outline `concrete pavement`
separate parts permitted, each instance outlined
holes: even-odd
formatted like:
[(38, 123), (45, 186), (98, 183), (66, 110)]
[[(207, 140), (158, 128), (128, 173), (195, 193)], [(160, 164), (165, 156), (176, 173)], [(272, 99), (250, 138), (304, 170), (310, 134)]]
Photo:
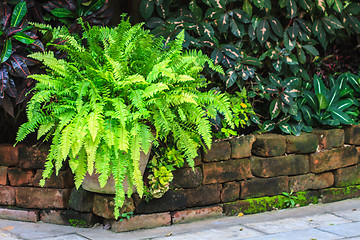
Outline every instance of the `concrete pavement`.
[(42, 223), (33, 223), (5, 220), (0, 219), (0, 240), (11, 240), (20, 239), (33, 240), (37, 239), (46, 240), (90, 240), (139, 239), (164, 239), (168, 240), (203, 239), (214, 239), (219, 240), (224, 239), (275, 240), (316, 240), (345, 239), (360, 240), (360, 198), (331, 203), (313, 205), (299, 208), (287, 209), (250, 215), (239, 217), (225, 217), (184, 224), (179, 224), (165, 227), (121, 233), (114, 233), (99, 226), (91, 228), (77, 228), (66, 226)]

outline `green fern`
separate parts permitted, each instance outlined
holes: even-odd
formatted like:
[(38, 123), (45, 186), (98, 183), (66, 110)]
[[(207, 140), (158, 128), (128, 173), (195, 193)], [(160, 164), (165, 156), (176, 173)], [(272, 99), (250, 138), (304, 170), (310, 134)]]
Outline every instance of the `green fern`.
[[(214, 65), (208, 57), (197, 51), (183, 52), (184, 33), (180, 34), (175, 41), (164, 44), (162, 38), (156, 38), (143, 29), (141, 24), (133, 26), (127, 20), (123, 20), (116, 28), (90, 27), (83, 24), (84, 32), (82, 37), (68, 33), (66, 28), (57, 29), (53, 31), (54, 38), (61, 38), (65, 40), (64, 45), (54, 45), (60, 50), (66, 52), (68, 57), (63, 60), (55, 59), (53, 52), (36, 53), (29, 56), (43, 62), (47, 69), (47, 73), (29, 76), (39, 82), (34, 89), (34, 95), (27, 107), (28, 122), (22, 125), (18, 132), (17, 141), (21, 141), (30, 133), (38, 130), (38, 137), (44, 137), (52, 142), (43, 175), (44, 179), (50, 177), (53, 171), (58, 172), (66, 160), (75, 176), (75, 184), (77, 188), (81, 186), (85, 174), (99, 173), (100, 186), (104, 186), (110, 174), (114, 177), (116, 189), (115, 202), (115, 215), (118, 216), (126, 194), (122, 185), (126, 176), (130, 186), (134, 186), (141, 197), (144, 191), (141, 173), (139, 167), (140, 152), (150, 152), (151, 143), (171, 138), (182, 153), (190, 166), (194, 166), (193, 160), (197, 155), (198, 148), (202, 146), (211, 147), (210, 118), (214, 118), (217, 111), (222, 112), (226, 120), (230, 121), (231, 115), (228, 99), (223, 95), (214, 91), (200, 92), (199, 90), (207, 85), (200, 73), (206, 64), (215, 71), (222, 73), (222, 68)], [(132, 188), (128, 187), (127, 195), (132, 193)]]

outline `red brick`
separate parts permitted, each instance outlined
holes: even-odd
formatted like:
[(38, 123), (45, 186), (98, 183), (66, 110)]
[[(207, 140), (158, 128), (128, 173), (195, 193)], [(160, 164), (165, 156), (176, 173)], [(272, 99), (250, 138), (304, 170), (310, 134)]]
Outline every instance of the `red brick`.
[(173, 213), (172, 217), (172, 221), (174, 224), (179, 223), (183, 223), (195, 221), (207, 218), (221, 217), (223, 215), (223, 211), (222, 207), (218, 206), (213, 206), (215, 207), (210, 207), (194, 209), (184, 210), (185, 211), (180, 211)]
[(8, 183), (7, 179), (8, 167), (0, 166), (0, 185), (7, 185)]
[(34, 182), (35, 171), (33, 170), (26, 170), (18, 168), (9, 168), (8, 171), (9, 182), (11, 186), (32, 186)]
[[(93, 213), (104, 218), (109, 219), (115, 219), (114, 212), (114, 195), (107, 195), (95, 194), (94, 199), (93, 209)], [(120, 210), (120, 214), (127, 212), (134, 212), (135, 208), (134, 202), (132, 198), (126, 198), (124, 204)]]
[(315, 153), (310, 155), (310, 172), (318, 173), (332, 170), (347, 166), (354, 165), (358, 163), (358, 158), (357, 151), (355, 147), (351, 146), (352, 147), (346, 147), (333, 149)]
[(250, 163), (250, 159), (244, 158), (246, 159), (238, 159), (218, 162), (210, 163), (203, 163), (203, 184), (222, 183), (230, 181), (247, 179), (251, 177)]
[(44, 210), (40, 212), (40, 221), (47, 223), (57, 224), (62, 225), (74, 225), (77, 227), (83, 227), (90, 226), (94, 225), (95, 221), (95, 215), (92, 213), (81, 213), (71, 210)]
[(360, 145), (360, 125), (350, 125), (352, 126), (347, 126), (344, 128), (345, 134), (345, 143), (355, 145)]
[(171, 217), (169, 212), (164, 212), (166, 213), (160, 213), (145, 215), (137, 215), (127, 220), (128, 219), (126, 219), (122, 221), (115, 221), (113, 220), (108, 222), (111, 224), (111, 230), (115, 232), (121, 232), (135, 230), (139, 229), (152, 228), (164, 226), (167, 226), (171, 224)]
[(212, 185), (206, 185), (196, 188), (186, 189), (185, 191), (187, 199), (187, 204), (186, 202), (187, 207), (192, 207), (205, 206), (212, 205), (216, 204), (220, 202), (220, 193), (222, 188), (221, 184), (214, 184)]
[(6, 144), (0, 144), (0, 166), (17, 166), (19, 160), (18, 155), (18, 147), (13, 147), (12, 145)]
[(307, 133), (302, 133), (301, 135), (297, 136), (289, 135), (285, 136), (286, 140), (286, 152), (289, 153), (298, 153), (303, 154), (316, 152), (318, 145), (318, 140), (316, 135), (315, 134)]
[(0, 218), (11, 220), (21, 221), (32, 222), (37, 222), (38, 220), (38, 211), (34, 210), (20, 210), (14, 209), (0, 208)]
[(324, 172), (326, 173), (316, 174), (314, 180), (312, 189), (322, 189), (327, 188), (333, 186), (334, 182), (334, 177), (333, 173), (329, 172)]
[(195, 167), (193, 172), (192, 168), (181, 168), (174, 171), (173, 174), (174, 177), (172, 182), (171, 183), (171, 187), (178, 188), (192, 188), (200, 186), (202, 182), (203, 177), (202, 172), (200, 167)]
[(15, 188), (8, 186), (0, 186), (0, 205), (3, 205), (8, 206), (6, 205), (12, 206), (16, 204), (16, 195)]
[(24, 169), (43, 169), (45, 164), (49, 148), (50, 147), (46, 145), (36, 146), (30, 146), (20, 145), (18, 149), (19, 155), (19, 166)]
[(238, 199), (240, 195), (240, 183), (238, 182), (228, 182), (223, 185), (223, 187), (221, 191), (221, 202), (230, 202), (234, 201)]
[(340, 187), (347, 186), (356, 185), (360, 184), (360, 168), (359, 164), (354, 166), (343, 168), (337, 169), (334, 173), (335, 182), (334, 186), (336, 187)]
[[(53, 173), (51, 177), (46, 179), (44, 187), (47, 188), (70, 188), (74, 187), (74, 177), (70, 169), (68, 169), (63, 171), (59, 171), (58, 175), (56, 176), (55, 172)], [(39, 183), (42, 178), (43, 170), (39, 169), (38, 171), (37, 169), (35, 176), (34, 175), (33, 185), (37, 187), (40, 187)]]
[(252, 155), (251, 152), (253, 144), (255, 140), (255, 137), (252, 135), (249, 135), (245, 136), (233, 138), (230, 140), (231, 146), (231, 158), (244, 158), (249, 157)]
[(286, 156), (281, 156), (265, 158), (257, 157), (251, 157), (251, 171), (254, 176), (263, 177), (269, 177), (289, 175), (295, 175), (307, 173), (309, 172), (309, 160), (308, 156), (304, 155), (290, 155)]
[(94, 198), (95, 193), (89, 192), (80, 187), (78, 190), (75, 188), (72, 189), (70, 198), (69, 202), (69, 206), (70, 208), (79, 212), (92, 212), (93, 208)]
[(248, 180), (242, 181), (241, 184), (241, 191), (240, 195), (241, 199), (261, 197), (268, 196), (272, 196), (281, 194), (283, 192), (289, 192), (289, 177), (276, 177), (274, 178), (255, 178)]
[(27, 208), (52, 209), (50, 208), (61, 209), (66, 209), (68, 208), (71, 189), (57, 189), (41, 188), (21, 187), (17, 187), (16, 190), (16, 200), (17, 206)]
[(313, 188), (315, 179), (315, 174), (311, 173), (309, 173), (309, 174), (293, 176), (289, 177), (289, 189), (295, 192), (304, 191)]
[(217, 161), (226, 160), (230, 159), (231, 151), (230, 143), (226, 141), (220, 141), (218, 142), (213, 142), (210, 150), (207, 150), (207, 153), (205, 153), (203, 161), (206, 162), (213, 162)]
[(340, 129), (335, 129), (325, 130), (319, 129), (315, 129), (314, 128), (313, 133), (317, 135), (318, 141), (318, 150), (325, 150), (339, 147), (343, 146), (345, 141), (345, 137), (344, 130)]
[(281, 135), (275, 134), (263, 134), (259, 135), (255, 135), (256, 139), (254, 143), (253, 144), (252, 150), (252, 154), (258, 156), (265, 157), (280, 156), (284, 154), (286, 150), (286, 144), (285, 137)]

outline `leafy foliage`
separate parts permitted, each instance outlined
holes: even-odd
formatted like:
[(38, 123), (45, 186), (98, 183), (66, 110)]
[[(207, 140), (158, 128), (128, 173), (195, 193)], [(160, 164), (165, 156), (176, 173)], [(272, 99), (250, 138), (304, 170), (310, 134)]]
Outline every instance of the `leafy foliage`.
[[(322, 59), (322, 55), (332, 43), (337, 43), (352, 34), (360, 34), (360, 23), (358, 19), (360, 11), (360, 4), (356, 1), (343, 1), (339, 0), (331, 1), (285, 0), (272, 1), (268, 0), (200, 0), (182, 1), (168, 0), (160, 1), (142, 0), (140, 10), (148, 28), (152, 29), (152, 33), (163, 36), (167, 39), (173, 39), (179, 31), (185, 30), (185, 47), (192, 48), (200, 48), (217, 63), (222, 65), (225, 70), (225, 75), (214, 75), (211, 84), (231, 92), (239, 88), (246, 87), (253, 106), (263, 123), (260, 128), (265, 131), (278, 128), (284, 132), (298, 134), (303, 130), (308, 131), (312, 128), (303, 121), (297, 102), (307, 85), (312, 84), (311, 76), (315, 74), (318, 69), (319, 64), (317, 59)], [(296, 84), (286, 85), (287, 81), (292, 81), (296, 78)], [(206, 72), (212, 74), (211, 69)]]
[(28, 53), (40, 51), (44, 51), (44, 47), (38, 36), (35, 34), (37, 33), (28, 23), (27, 9), (32, 7), (33, 1), (15, 1), (16, 6), (9, 3), (3, 2), (0, 3), (0, 49), (1, 53), (0, 58), (0, 104), (6, 113), (14, 117), (14, 106), (21, 103), (26, 99), (26, 95), (34, 85), (33, 80), (27, 78), (30, 73), (36, 71), (37, 61), (27, 57)]
[(215, 66), (211, 60), (200, 52), (195, 51), (183, 52), (182, 44), (184, 40), (184, 34), (180, 33), (176, 40), (168, 42), (164, 47), (162, 39), (155, 38), (139, 25), (132, 26), (128, 21), (123, 20), (116, 28), (112, 28), (83, 25), (82, 37), (69, 33), (66, 28), (54, 30), (54, 37), (64, 39), (64, 44), (56, 47), (68, 54), (67, 59), (56, 59), (53, 52), (35, 53), (29, 56), (44, 63), (48, 70), (46, 74), (31, 75), (38, 83), (27, 108), (28, 122), (22, 125), (18, 132), (17, 141), (22, 141), (28, 134), (37, 130), (38, 136), (51, 141), (51, 146), (43, 174), (42, 185), (55, 169), (57, 173), (65, 161), (69, 160), (69, 165), (75, 175), (75, 186), (79, 187), (87, 171), (91, 175), (94, 171), (100, 174), (99, 180), (101, 187), (106, 184), (108, 177), (112, 174), (115, 180), (115, 211), (117, 218), (125, 197), (122, 183), (127, 175), (130, 186), (127, 193), (131, 195), (133, 185), (139, 194), (143, 196), (143, 182), (139, 167), (140, 152), (149, 153), (152, 141), (157, 146), (159, 141), (164, 141), (171, 137), (176, 147), (182, 154), (190, 166), (194, 166), (193, 160), (197, 155), (197, 149), (202, 145), (211, 146), (211, 125), (209, 121), (219, 110), (231, 126), (231, 115), (229, 102), (225, 95), (214, 91), (201, 92), (199, 88), (206, 87), (206, 81), (200, 74), (205, 64), (218, 73), (222, 71), (219, 66)]

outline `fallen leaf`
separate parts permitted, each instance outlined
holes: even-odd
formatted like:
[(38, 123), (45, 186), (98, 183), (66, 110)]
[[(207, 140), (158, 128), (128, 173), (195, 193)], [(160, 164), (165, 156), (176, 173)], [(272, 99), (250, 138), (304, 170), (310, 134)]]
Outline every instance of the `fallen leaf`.
[(245, 215), (242, 213), (240, 213), (236, 216), (241, 217)]
[(240, 231), (243, 231), (243, 228), (240, 228)]
[(352, 211), (357, 211), (357, 209), (352, 209)]
[(165, 237), (168, 237), (172, 236), (172, 232), (171, 232), (167, 234), (166, 233)]
[(9, 227), (0, 228), (0, 229), (9, 231), (15, 228), (12, 226), (7, 226)]

